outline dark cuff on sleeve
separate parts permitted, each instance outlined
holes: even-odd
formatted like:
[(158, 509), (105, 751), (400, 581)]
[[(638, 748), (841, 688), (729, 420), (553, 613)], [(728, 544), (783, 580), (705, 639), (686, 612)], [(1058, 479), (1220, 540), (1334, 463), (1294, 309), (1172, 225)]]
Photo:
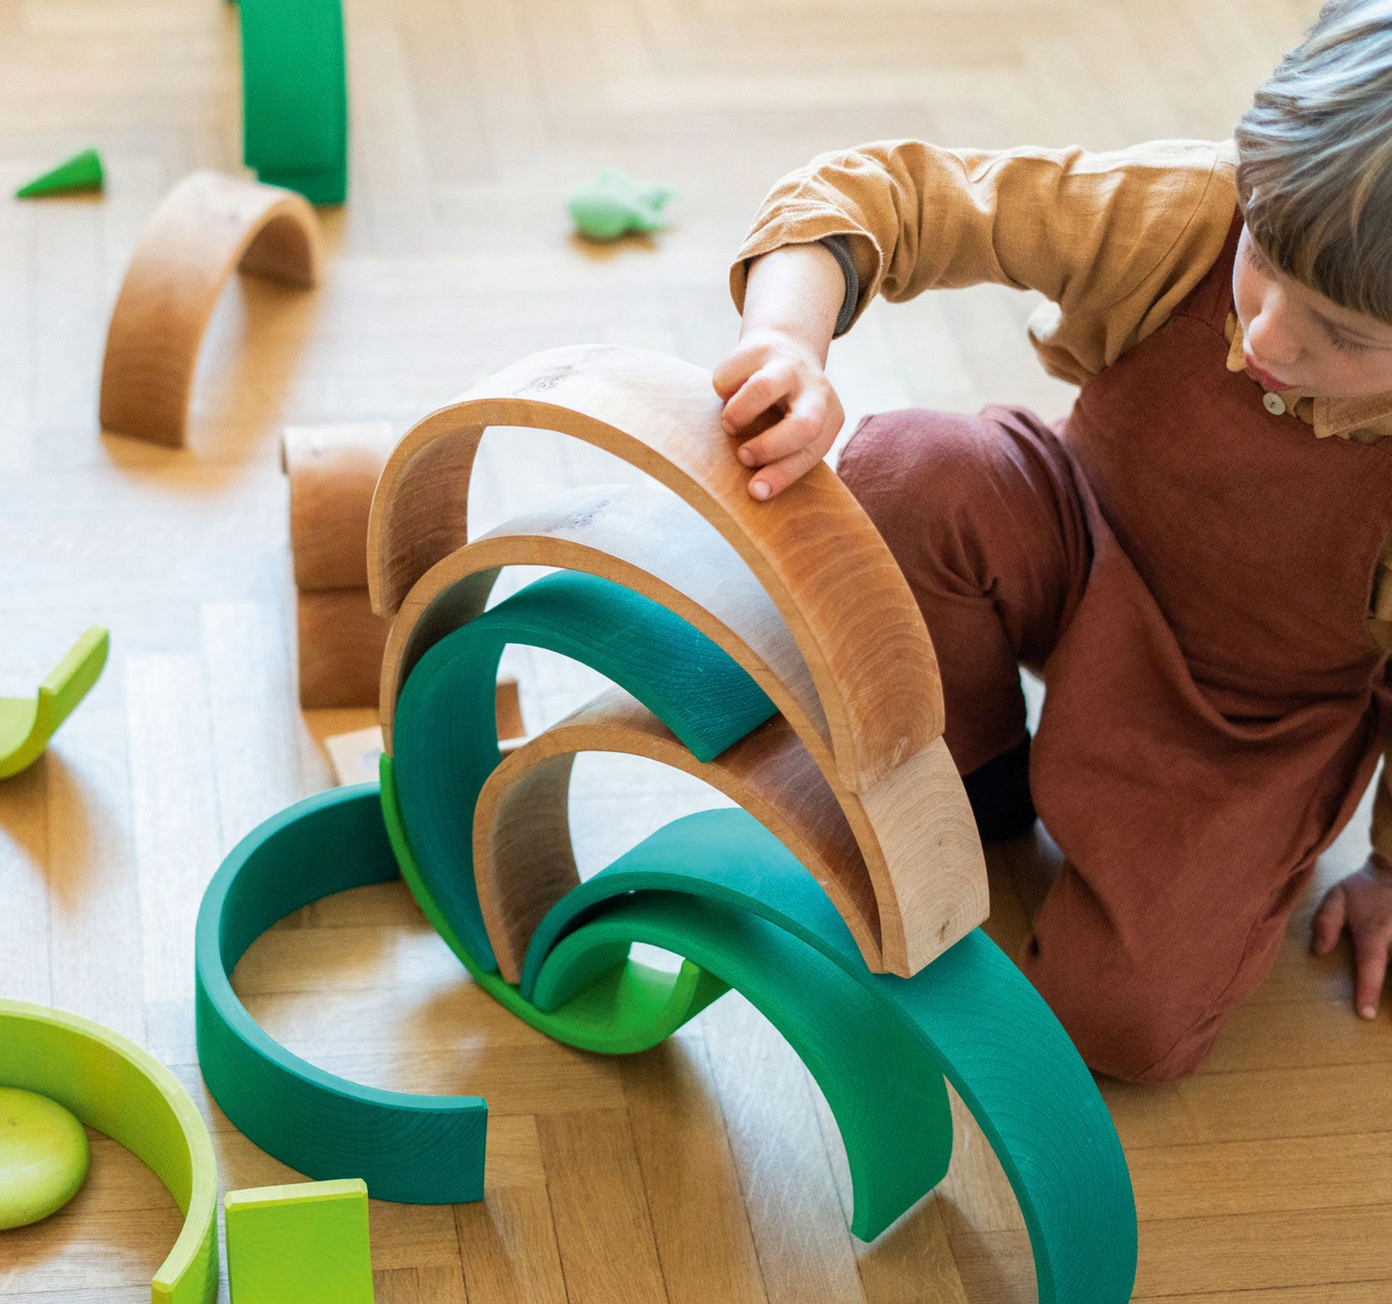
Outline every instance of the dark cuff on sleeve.
[(833, 253), (841, 267), (845, 281), (845, 290), (843, 302), (834, 326), (833, 339), (843, 335), (849, 327), (857, 305), (859, 288), (858, 275), (848, 241), (844, 235), (836, 234), (821, 238), (820, 242)]

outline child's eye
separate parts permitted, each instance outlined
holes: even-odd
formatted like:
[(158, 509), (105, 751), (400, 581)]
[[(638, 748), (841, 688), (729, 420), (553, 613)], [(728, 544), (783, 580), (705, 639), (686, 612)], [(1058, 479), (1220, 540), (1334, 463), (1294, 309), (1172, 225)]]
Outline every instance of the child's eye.
[(1334, 347), (1342, 352), (1353, 353), (1365, 351), (1368, 346), (1359, 344), (1349, 340), (1326, 325), (1322, 325), (1322, 330), (1325, 336)]

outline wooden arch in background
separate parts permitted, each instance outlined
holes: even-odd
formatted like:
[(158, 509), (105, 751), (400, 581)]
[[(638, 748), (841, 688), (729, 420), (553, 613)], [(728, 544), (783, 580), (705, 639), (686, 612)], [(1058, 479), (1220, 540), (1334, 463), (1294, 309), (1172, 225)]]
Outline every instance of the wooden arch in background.
[(111, 316), (101, 377), (100, 418), (102, 429), (173, 447), (184, 446), (188, 411), (199, 349), (209, 320), (223, 288), (236, 270), (308, 288), (318, 283), (321, 258), (318, 222), (311, 205), (301, 196), (287, 190), (201, 169), (176, 184), (153, 213), (132, 258)]

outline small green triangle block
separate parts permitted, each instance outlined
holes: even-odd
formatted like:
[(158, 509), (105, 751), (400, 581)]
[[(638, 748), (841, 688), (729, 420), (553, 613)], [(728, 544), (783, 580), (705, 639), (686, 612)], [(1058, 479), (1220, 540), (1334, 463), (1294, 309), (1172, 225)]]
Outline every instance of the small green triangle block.
[(15, 198), (31, 198), (99, 191), (103, 189), (104, 175), (101, 157), (96, 149), (86, 149), (26, 184), (15, 192)]

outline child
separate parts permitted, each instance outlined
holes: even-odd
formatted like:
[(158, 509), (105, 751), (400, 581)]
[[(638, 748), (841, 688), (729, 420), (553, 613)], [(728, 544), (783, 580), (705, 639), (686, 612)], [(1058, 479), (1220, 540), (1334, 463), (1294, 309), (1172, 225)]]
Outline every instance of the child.
[[(1026, 408), (989, 405), (975, 415), (915, 408), (872, 415), (856, 426), (838, 470), (880, 529), (915, 593), (941, 660), (949, 744), (987, 841), (1025, 833), (1038, 813), (1066, 857), (1017, 959), (1096, 1070), (1131, 1080), (1164, 1080), (1192, 1071), (1207, 1055), (1225, 1014), (1267, 974), (1316, 859), (1350, 818), (1392, 733), (1392, 553), (1392, 299), (1392, 2), (1333, 0), (1256, 96), (1230, 141), (1164, 140), (1105, 154), (1070, 148), (948, 149), (901, 139), (819, 156), (772, 188), (730, 270), (731, 293), (744, 318), (739, 345), (713, 373), (727, 431), (737, 436), (771, 406), (782, 419), (738, 447), (756, 499), (777, 494), (829, 451), (844, 415), (823, 371), (830, 339), (848, 331), (877, 291), (892, 301), (984, 280), (1043, 292), (1028, 333), (1048, 372), (1081, 385), (1073, 411), (1050, 426)], [(1374, 1017), (1392, 940), (1392, 778), (1377, 793), (1371, 858), (1327, 895), (1314, 923), (1314, 949), (1327, 954), (1347, 925), (1355, 942), (1358, 1012)], [(1018, 663), (1042, 673), (1048, 690), (1031, 756)]]

